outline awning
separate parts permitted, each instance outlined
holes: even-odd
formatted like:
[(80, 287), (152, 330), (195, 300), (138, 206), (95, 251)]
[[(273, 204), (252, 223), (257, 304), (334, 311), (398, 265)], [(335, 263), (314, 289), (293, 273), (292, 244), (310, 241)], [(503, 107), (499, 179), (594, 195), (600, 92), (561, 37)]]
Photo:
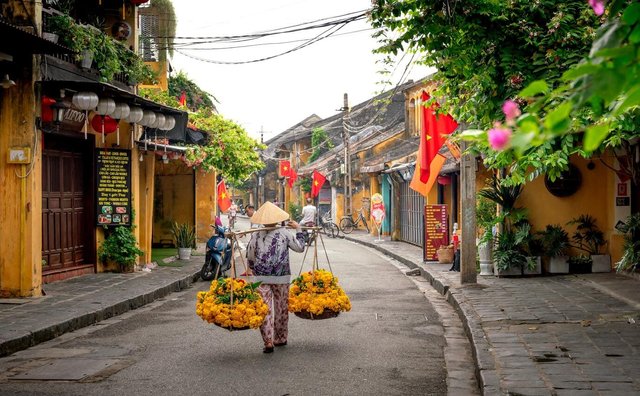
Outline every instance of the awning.
[(144, 110), (148, 110), (164, 114), (173, 116), (176, 121), (174, 128), (168, 131), (157, 131), (157, 136), (170, 138), (175, 141), (186, 141), (186, 129), (188, 118), (188, 114), (184, 111), (161, 104), (142, 97), (108, 83), (92, 81), (53, 80), (51, 81), (42, 81), (38, 82), (42, 87), (44, 92), (53, 97), (57, 97), (61, 89), (68, 91), (67, 95), (71, 96), (73, 92), (87, 91), (94, 92), (100, 97), (109, 97), (121, 102), (141, 107)]
[(48, 40), (44, 39), (29, 31), (35, 29), (31, 27), (22, 28), (4, 21), (0, 20), (0, 36), (3, 40), (0, 40), (0, 52), (4, 52), (14, 56), (21, 55), (44, 54), (62, 54), (73, 53), (73, 50)]

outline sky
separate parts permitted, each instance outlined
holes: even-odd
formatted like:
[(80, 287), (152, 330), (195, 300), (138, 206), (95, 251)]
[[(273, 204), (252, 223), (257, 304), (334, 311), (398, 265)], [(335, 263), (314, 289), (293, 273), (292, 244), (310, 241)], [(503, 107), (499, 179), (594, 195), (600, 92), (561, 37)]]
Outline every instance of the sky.
[[(418, 80), (430, 73), (424, 66), (407, 66), (409, 54), (389, 70), (395, 70), (389, 79), (393, 85), (380, 84), (385, 78), (378, 73), (384, 67), (376, 62), (383, 58), (371, 52), (378, 46), (368, 21), (362, 20), (350, 23), (330, 37), (291, 53), (266, 61), (235, 65), (217, 64), (194, 59), (194, 57), (216, 61), (233, 62), (253, 60), (271, 56), (291, 49), (303, 42), (266, 45), (262, 44), (307, 39), (320, 34), (324, 29), (279, 35), (234, 45), (261, 44), (245, 48), (215, 49), (230, 45), (217, 43), (201, 45), (207, 50), (197, 50), (183, 47), (174, 53), (171, 63), (175, 71), (182, 71), (203, 89), (216, 97), (218, 110), (225, 117), (243, 126), (250, 135), (258, 139), (262, 128), (266, 141), (313, 114), (325, 118), (336, 114), (342, 106), (344, 93), (349, 94), (349, 105), (353, 106), (374, 96), (382, 90), (392, 89), (406, 70), (408, 79)], [(173, 0), (177, 21), (177, 37), (199, 37), (241, 35), (272, 30), (368, 9), (372, 0), (277, 0), (265, 1)], [(176, 43), (188, 41), (177, 39)]]

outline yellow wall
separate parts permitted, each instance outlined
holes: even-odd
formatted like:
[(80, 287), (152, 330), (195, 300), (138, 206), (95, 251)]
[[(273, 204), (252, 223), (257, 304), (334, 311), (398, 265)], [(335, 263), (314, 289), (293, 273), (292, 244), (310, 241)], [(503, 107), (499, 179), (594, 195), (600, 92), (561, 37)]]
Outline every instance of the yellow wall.
[(153, 243), (169, 244), (173, 243), (173, 238), (171, 232), (171, 224), (175, 222), (195, 225), (195, 196), (194, 171), (186, 166), (182, 161), (176, 160), (171, 160), (168, 164), (164, 164), (158, 155), (156, 155), (156, 180), (154, 204), (153, 229)]
[(216, 196), (216, 172), (207, 173), (201, 170), (195, 172), (196, 216), (196, 236), (198, 242), (206, 242), (211, 235), (212, 230), (210, 225), (214, 223), (217, 209)]
[[(529, 210), (529, 218), (534, 230), (543, 230), (547, 224), (561, 225), (571, 236), (575, 230), (575, 226), (566, 225), (571, 219), (583, 214), (589, 214), (596, 218), (598, 227), (605, 233), (605, 239), (610, 240), (610, 244), (604, 248), (605, 252), (612, 255), (612, 262), (619, 260), (622, 252), (621, 244), (622, 240), (621, 236), (615, 233), (613, 221), (614, 180), (615, 174), (598, 162), (593, 163), (597, 166), (592, 170), (587, 169), (588, 160), (576, 156), (571, 158), (571, 162), (579, 169), (582, 176), (582, 185), (574, 195), (562, 198), (554, 196), (548, 192), (544, 184), (544, 177), (539, 177), (526, 185), (517, 204)], [(579, 255), (580, 251), (575, 251), (571, 253)], [(611, 158), (606, 161), (612, 163)]]
[(141, 84), (137, 87), (142, 88), (154, 88), (159, 89), (163, 91), (168, 91), (168, 77), (167, 62), (145, 62), (145, 64), (149, 66), (152, 70), (156, 72), (157, 76), (157, 84), (149, 85)]

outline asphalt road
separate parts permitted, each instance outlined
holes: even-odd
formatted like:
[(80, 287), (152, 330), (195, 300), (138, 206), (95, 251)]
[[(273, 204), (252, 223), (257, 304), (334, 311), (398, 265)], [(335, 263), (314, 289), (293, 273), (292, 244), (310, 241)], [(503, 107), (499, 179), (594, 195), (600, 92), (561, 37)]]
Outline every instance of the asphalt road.
[[(304, 320), (291, 315), (289, 325), (289, 345), (275, 350), (274, 354), (262, 354), (262, 338), (257, 330), (230, 332), (204, 322), (195, 315), (195, 294), (209, 286), (207, 282), (199, 282), (189, 289), (142, 308), (29, 349), (0, 360), (0, 395), (240, 395), (376, 395), (447, 394), (445, 359), (443, 354), (445, 343), (444, 330), (438, 313), (412, 280), (376, 252), (345, 240), (324, 239), (332, 268), (352, 302), (353, 310), (333, 319), (318, 321)], [(297, 275), (302, 263), (302, 254), (292, 253), (292, 271)], [(328, 267), (323, 253), (319, 250), (320, 267)], [(309, 256), (303, 265), (304, 271), (311, 268)]]

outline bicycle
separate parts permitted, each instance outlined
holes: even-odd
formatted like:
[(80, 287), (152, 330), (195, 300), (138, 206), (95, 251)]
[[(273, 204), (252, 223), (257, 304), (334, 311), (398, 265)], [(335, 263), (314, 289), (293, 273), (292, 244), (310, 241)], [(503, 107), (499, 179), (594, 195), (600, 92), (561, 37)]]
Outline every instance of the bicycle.
[(354, 228), (357, 228), (361, 221), (369, 234), (370, 230), (366, 220), (364, 216), (364, 209), (360, 208), (358, 211), (358, 216), (355, 221), (349, 216), (344, 216), (340, 221), (340, 229), (343, 233), (348, 234), (352, 232)]
[(339, 228), (331, 219), (330, 212), (326, 212), (320, 219), (320, 226), (322, 227), (322, 231), (328, 236), (332, 238), (338, 237), (339, 232)]

